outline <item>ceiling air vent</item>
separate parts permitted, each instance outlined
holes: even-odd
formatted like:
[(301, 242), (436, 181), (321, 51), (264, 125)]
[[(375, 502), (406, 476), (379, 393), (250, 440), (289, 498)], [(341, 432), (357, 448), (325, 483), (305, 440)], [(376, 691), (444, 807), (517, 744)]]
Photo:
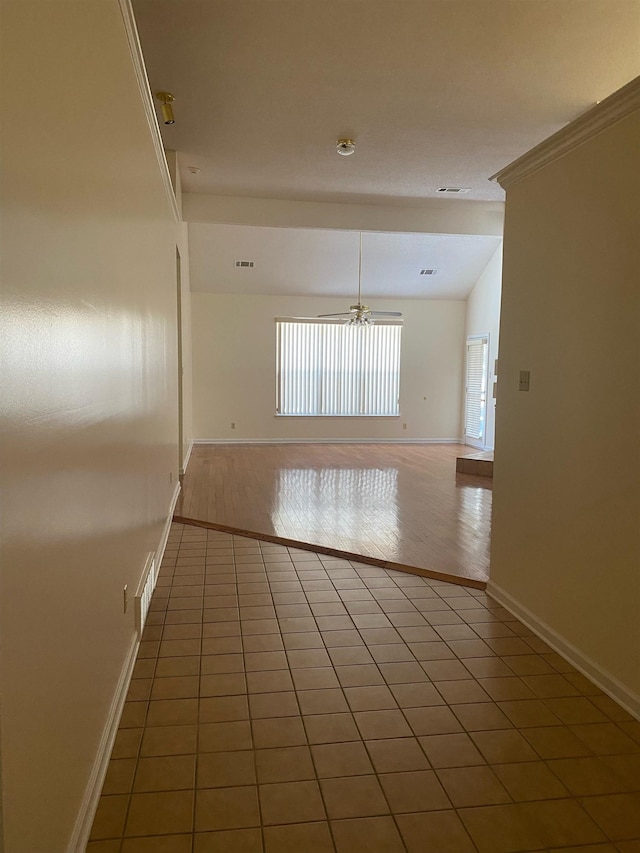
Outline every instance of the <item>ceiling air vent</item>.
[(253, 261), (243, 260), (236, 260), (235, 263), (235, 267), (238, 268), (252, 268), (254, 267), (254, 263)]
[(425, 276), (431, 276), (435, 275), (438, 271), (437, 269), (432, 268), (430, 269), (423, 269), (420, 271), (420, 275)]
[(459, 187), (442, 187), (437, 190), (438, 193), (453, 194), (463, 194), (471, 192), (471, 188)]

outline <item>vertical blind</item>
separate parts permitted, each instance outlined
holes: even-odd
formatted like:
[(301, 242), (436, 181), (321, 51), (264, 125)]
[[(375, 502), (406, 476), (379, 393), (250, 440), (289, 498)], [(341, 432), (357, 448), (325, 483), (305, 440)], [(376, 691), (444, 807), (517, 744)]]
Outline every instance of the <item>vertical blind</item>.
[(485, 336), (467, 339), (466, 378), (465, 431), (465, 436), (482, 441), (484, 437), (486, 411), (487, 371), (488, 340)]
[(277, 413), (285, 415), (399, 415), (400, 346), (402, 326), (398, 323), (378, 322), (369, 326), (351, 326), (340, 321), (291, 318), (277, 318)]

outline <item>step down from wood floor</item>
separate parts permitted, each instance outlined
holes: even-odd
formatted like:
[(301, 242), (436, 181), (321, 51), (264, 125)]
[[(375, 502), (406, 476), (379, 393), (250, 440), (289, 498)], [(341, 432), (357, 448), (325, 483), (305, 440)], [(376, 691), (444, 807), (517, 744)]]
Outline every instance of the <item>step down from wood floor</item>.
[(494, 456), (493, 451), (487, 451), (483, 452), (478, 452), (456, 458), (456, 472), (459, 473), (469, 474), (493, 478), (493, 474)]

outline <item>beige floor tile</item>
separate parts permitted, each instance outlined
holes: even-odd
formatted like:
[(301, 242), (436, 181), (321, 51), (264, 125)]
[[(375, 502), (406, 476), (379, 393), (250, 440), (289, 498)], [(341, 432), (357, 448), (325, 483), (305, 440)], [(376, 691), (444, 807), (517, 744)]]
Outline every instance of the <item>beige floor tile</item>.
[(450, 768), (483, 765), (486, 761), (476, 747), (469, 735), (465, 733), (454, 733), (450, 734), (440, 734), (420, 737), (419, 741), (432, 766), (436, 768)]
[(306, 715), (313, 714), (336, 713), (349, 711), (349, 707), (342, 690), (337, 688), (332, 688), (328, 689), (310, 690), (298, 692), (297, 697), (301, 712)]
[(155, 677), (159, 678), (185, 676), (196, 676), (200, 674), (201, 664), (201, 658), (198, 656), (190, 656), (186, 657), (174, 657), (159, 658), (155, 670)]
[(636, 793), (610, 795), (581, 798), (580, 802), (584, 808), (611, 840), (640, 840), (640, 794)]
[(519, 700), (517, 701), (507, 701), (498, 703), (499, 706), (515, 726), (522, 728), (529, 727), (550, 726), (559, 725), (561, 721), (541, 700)]
[(475, 853), (475, 848), (455, 811), (451, 810), (398, 815), (397, 820), (400, 831), (409, 853), (425, 853), (425, 851), (433, 851), (439, 853)]
[(450, 733), (462, 731), (462, 727), (457, 719), (449, 708), (445, 706), (415, 708), (405, 709), (404, 713), (415, 735), (419, 736), (426, 735)]
[(602, 760), (607, 767), (626, 785), (626, 790), (630, 792), (635, 792), (640, 791), (640, 754), (634, 753), (632, 754), (622, 755), (602, 756)]
[(232, 696), (226, 696), (202, 698), (199, 701), (199, 723), (232, 721), (249, 719), (248, 701), (246, 695), (236, 695)]
[(595, 757), (585, 757), (581, 758), (569, 758), (552, 760), (547, 763), (549, 767), (563, 783), (573, 796), (582, 796), (597, 795), (626, 792), (626, 787), (624, 783), (603, 761)]
[(302, 745), (306, 745), (307, 739), (301, 717), (286, 717), (284, 718), (273, 718), (254, 720), (252, 724), (254, 743), (256, 749)]
[(122, 853), (191, 853), (192, 834), (181, 834), (179, 835), (167, 835), (142, 838), (128, 838), (124, 840), (122, 847)]
[(230, 722), (208, 723), (199, 724), (198, 752), (224, 752), (249, 749), (253, 747), (250, 721), (232, 721)]
[(145, 701), (141, 701), (125, 702), (123, 708), (122, 714), (119, 723), (119, 728), (132, 728), (144, 726), (149, 702)]
[(331, 824), (337, 853), (354, 853), (361, 850), (367, 853), (404, 853), (404, 846), (392, 817), (374, 817), (367, 818), (332, 821)]
[(185, 698), (182, 699), (155, 700), (149, 703), (146, 721), (146, 726), (167, 726), (196, 724), (198, 719), (198, 698)]
[(383, 710), (381, 711), (367, 711), (354, 713), (354, 717), (362, 738), (366, 740), (383, 739), (411, 736), (412, 732), (402, 712), (398, 710)]
[(313, 759), (318, 778), (344, 777), (371, 774), (373, 770), (367, 751), (361, 741), (320, 744), (312, 746)]
[(216, 675), (203, 675), (200, 679), (200, 697), (234, 695), (245, 694), (247, 691), (247, 682), (243, 673), (232, 673), (234, 674)]
[(630, 738), (616, 725), (612, 723), (598, 723), (594, 724), (585, 724), (568, 726), (570, 730), (594, 753), (600, 755), (608, 755), (630, 753), (640, 753), (640, 746)]
[(265, 671), (257, 671), (247, 673), (247, 688), (249, 694), (258, 693), (286, 692), (293, 690), (293, 683), (291, 674), (287, 668), (283, 670)]
[(334, 778), (321, 780), (320, 784), (328, 815), (331, 820), (346, 818), (354, 818), (388, 814), (390, 810), (379, 783), (377, 777), (371, 775), (367, 776), (354, 776), (347, 778)]
[(544, 762), (535, 761), (531, 762), (494, 765), (493, 770), (510, 795), (517, 802), (521, 802), (568, 797), (568, 791)]
[(318, 668), (311, 668), (295, 669), (291, 671), (291, 676), (296, 690), (301, 691), (303, 690), (336, 688), (340, 686), (338, 680), (336, 673), (332, 667), (320, 667)]
[(120, 853), (121, 842), (120, 838), (115, 840), (93, 841), (89, 841), (86, 848), (86, 853)]
[(140, 756), (145, 757), (196, 753), (197, 725), (178, 725), (176, 726), (163, 726), (149, 727), (145, 730), (140, 751)]
[(590, 754), (590, 749), (566, 726), (544, 726), (537, 728), (526, 728), (522, 730), (522, 734), (529, 742), (541, 758), (548, 759), (585, 756)]
[(139, 759), (133, 786), (133, 792), (174, 791), (184, 789), (192, 789), (195, 785), (195, 755), (179, 755), (175, 756), (152, 757)]
[(311, 757), (311, 753), (308, 746), (287, 747), (256, 750), (254, 754), (258, 780), (260, 784), (296, 781), (312, 780), (316, 775)]
[(418, 662), (393, 662), (391, 663), (379, 663), (379, 669), (388, 685), (402, 684), (411, 685), (428, 682), (428, 677)]
[(132, 794), (124, 835), (129, 836), (146, 836), (190, 832), (193, 828), (193, 800), (194, 792), (190, 791), (175, 791), (152, 793), (136, 793)]
[(288, 665), (285, 651), (265, 651), (263, 652), (253, 652), (245, 653), (245, 667), (247, 672), (251, 672), (271, 670), (279, 670), (286, 669)]
[(445, 809), (450, 808), (451, 804), (434, 771), (421, 771), (400, 772), (380, 775), (380, 781), (392, 811), (395, 814)]
[(533, 803), (524, 803), (520, 807), (531, 824), (535, 826), (545, 845), (558, 847), (603, 842), (607, 840), (602, 832), (576, 800), (570, 799), (558, 799)]
[(475, 679), (464, 679), (462, 680), (456, 680), (434, 681), (434, 685), (447, 703), (451, 705), (461, 703), (475, 703), (490, 702), (490, 697), (479, 684)]
[(373, 664), (373, 658), (365, 646), (346, 646), (330, 647), (328, 651), (331, 661), (334, 666), (346, 666), (366, 664)]
[(599, 709), (586, 697), (572, 697), (568, 698), (553, 698), (545, 699), (545, 704), (563, 723), (570, 724), (605, 723), (609, 721), (604, 713)]
[(364, 687), (349, 687), (344, 689), (345, 696), (352, 711), (396, 709), (398, 706), (393, 694), (387, 686), (366, 686)]
[(521, 700), (536, 698), (534, 694), (521, 677), (511, 676), (513, 677), (499, 677), (483, 678), (479, 679), (479, 683), (491, 698), (494, 701)]
[(366, 746), (377, 773), (390, 773), (408, 771), (428, 770), (430, 766), (417, 740), (412, 737), (384, 739), (367, 741)]
[(459, 660), (422, 660), (422, 667), (431, 680), (435, 682), (449, 680), (455, 681), (472, 677), (470, 673)]
[(264, 828), (265, 848), (265, 853), (307, 853), (334, 853), (335, 850), (327, 821), (302, 824), (294, 824), (283, 826), (272, 826)]
[(126, 758), (124, 759), (111, 759), (109, 763), (102, 791), (102, 795), (117, 794), (123, 794), (131, 792), (136, 766), (136, 759), (132, 758)]
[(519, 851), (544, 850), (544, 844), (534, 825), (524, 815), (519, 805), (498, 805), (463, 809), (457, 812), (480, 853), (511, 853)]
[(411, 708), (433, 706), (445, 704), (445, 701), (434, 685), (426, 682), (420, 683), (406, 683), (392, 684), (390, 689), (398, 705), (402, 708)]
[(315, 744), (354, 741), (360, 737), (352, 714), (348, 713), (312, 715), (303, 717), (303, 722), (306, 730), (308, 743)]
[(536, 753), (522, 735), (516, 729), (497, 730), (474, 732), (470, 736), (489, 764), (499, 764), (513, 762), (535, 761), (538, 757)]
[(200, 831), (258, 827), (260, 823), (260, 817), (257, 792), (257, 786), (238, 787), (200, 790), (196, 792), (195, 831)]
[[(221, 673), (236, 673), (245, 671), (243, 654), (215, 654), (202, 656), (201, 675), (209, 675)], [(225, 638), (234, 640), (238, 638)]]
[(378, 668), (375, 664), (364, 665), (342, 666), (336, 666), (335, 671), (342, 687), (369, 686), (384, 685), (384, 680)]
[(129, 795), (102, 795), (99, 800), (90, 836), (91, 840), (118, 838), (122, 835), (129, 802)]
[(212, 832), (195, 833), (193, 853), (263, 853), (262, 834), (260, 829), (240, 829)]
[[(279, 651), (284, 649), (283, 639), (280, 634), (275, 634), (253, 635), (245, 635), (242, 639), (242, 646), (246, 652)], [(204, 642), (203, 644), (203, 652), (204, 650)]]
[(252, 719), (256, 719), (274, 717), (298, 716), (300, 712), (295, 692), (291, 692), (263, 693), (250, 694), (249, 701), (250, 715)]
[(262, 819), (264, 825), (274, 825), (322, 820), (326, 819), (325, 810), (317, 781), (296, 781), (290, 782), (259, 785), (259, 791)]
[(510, 798), (507, 792), (491, 769), (484, 766), (475, 766), (462, 768), (440, 769), (436, 772), (440, 780), (453, 804), (457, 808), (499, 804), (509, 802)]
[(197, 788), (230, 787), (236, 787), (256, 784), (256, 776), (254, 755), (252, 751), (238, 751), (222, 752), (199, 754), (197, 762)]

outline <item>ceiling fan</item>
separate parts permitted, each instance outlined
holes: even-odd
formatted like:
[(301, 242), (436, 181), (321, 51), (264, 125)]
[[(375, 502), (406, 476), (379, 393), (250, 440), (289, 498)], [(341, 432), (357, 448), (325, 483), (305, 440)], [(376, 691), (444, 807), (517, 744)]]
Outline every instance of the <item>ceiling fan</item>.
[(365, 326), (372, 325), (375, 318), (391, 317), (402, 318), (402, 312), (392, 312), (374, 311), (366, 305), (362, 304), (361, 289), (362, 251), (362, 232), (360, 232), (359, 239), (359, 257), (358, 280), (358, 289), (357, 304), (351, 305), (348, 312), (318, 315), (319, 318), (328, 318), (347, 317), (346, 323), (349, 325), (360, 326)]

